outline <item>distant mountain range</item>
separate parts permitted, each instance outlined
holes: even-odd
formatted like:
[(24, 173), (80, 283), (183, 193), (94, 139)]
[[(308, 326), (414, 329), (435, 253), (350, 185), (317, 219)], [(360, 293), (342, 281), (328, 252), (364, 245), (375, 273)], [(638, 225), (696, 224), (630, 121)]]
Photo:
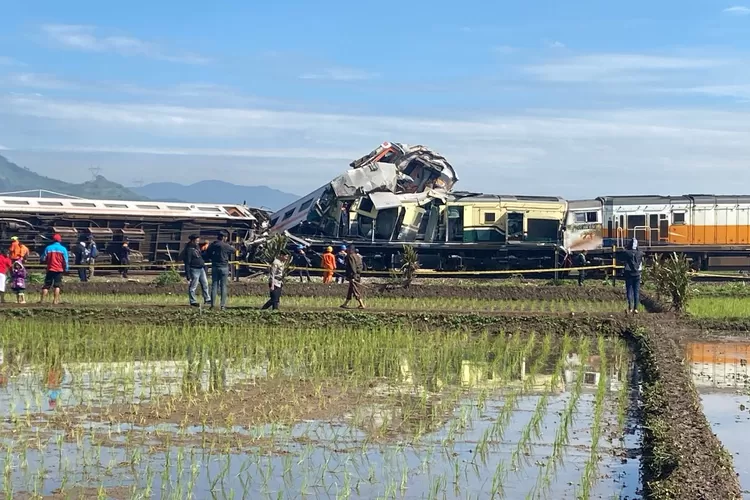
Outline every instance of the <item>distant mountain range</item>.
[[(85, 198), (121, 200), (141, 200), (145, 198), (133, 192), (121, 185), (110, 181), (102, 176), (98, 176), (93, 180), (78, 184), (70, 183), (42, 176), (28, 169), (19, 166), (0, 155), (0, 192), (10, 192), (30, 190), (44, 190)], [(34, 196), (30, 192), (29, 196)]]
[(141, 196), (160, 201), (177, 201), (201, 203), (232, 203), (236, 204), (246, 202), (248, 206), (268, 208), (272, 210), (277, 210), (299, 199), (297, 195), (284, 192), (265, 186), (243, 186), (217, 180), (206, 180), (189, 185), (185, 185), (169, 182), (152, 183), (139, 187), (128, 188)]
[[(102, 176), (97, 176), (96, 179), (79, 184), (70, 183), (40, 175), (26, 168), (19, 166), (0, 155), (0, 192), (12, 192), (32, 190), (43, 190), (90, 199), (139, 200), (149, 199), (159, 201), (173, 201), (203, 203), (226, 203), (237, 204), (245, 202), (250, 206), (267, 208), (277, 210), (297, 200), (299, 196), (263, 186), (243, 186), (216, 180), (202, 181), (188, 186), (169, 182), (147, 184), (141, 187), (127, 187), (108, 180)], [(32, 193), (24, 193), (20, 196), (36, 196)]]

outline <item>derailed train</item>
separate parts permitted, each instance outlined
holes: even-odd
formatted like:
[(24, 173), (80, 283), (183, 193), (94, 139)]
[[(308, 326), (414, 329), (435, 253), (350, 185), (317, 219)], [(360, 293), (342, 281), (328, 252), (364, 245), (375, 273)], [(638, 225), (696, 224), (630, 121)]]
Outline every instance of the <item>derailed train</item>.
[(93, 237), (99, 250), (97, 264), (118, 264), (121, 245), (127, 240), (131, 249), (130, 264), (158, 265), (176, 261), (182, 247), (192, 232), (212, 237), (220, 231), (229, 236), (239, 249), (250, 246), (267, 223), (267, 212), (242, 205), (218, 204), (200, 204), (148, 201), (96, 200), (73, 198), (38, 198), (10, 196), (0, 196), (0, 247), (7, 248), (13, 235), (17, 237), (31, 250), (33, 262), (49, 242), (52, 234), (61, 234), (63, 244), (71, 248), (79, 241)]
[(566, 254), (586, 249), (595, 261), (610, 262), (614, 252), (629, 239), (637, 238), (647, 253), (679, 252), (688, 255), (696, 269), (750, 269), (750, 196), (687, 195), (683, 196), (607, 196), (586, 200), (568, 201), (560, 197), (492, 195), (451, 190), (458, 179), (451, 165), (441, 156), (422, 146), (384, 143), (370, 154), (353, 162), (349, 171), (271, 216), (271, 232), (285, 232), (303, 239), (306, 245), (319, 253), (326, 245), (355, 242), (371, 269), (388, 269), (398, 266), (404, 244), (417, 248), (423, 268), (440, 270), (478, 270), (551, 268), (563, 264)]

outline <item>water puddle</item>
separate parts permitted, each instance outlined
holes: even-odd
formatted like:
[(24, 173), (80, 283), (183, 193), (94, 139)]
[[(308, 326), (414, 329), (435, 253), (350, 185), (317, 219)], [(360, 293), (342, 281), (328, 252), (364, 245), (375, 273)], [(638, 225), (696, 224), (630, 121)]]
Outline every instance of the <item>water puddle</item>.
[(750, 342), (697, 342), (688, 344), (686, 357), (689, 363), (693, 381), (699, 393), (705, 415), (712, 429), (724, 446), (733, 456), (734, 467), (738, 474), (745, 498), (750, 498), (750, 445), (750, 370), (748, 363), (750, 356)]
[(640, 433), (634, 425), (634, 366), (626, 347), (618, 342), (567, 336), (563, 339), (530, 335), (501, 338), (476, 347), (457, 342), (438, 352), (385, 346), (400, 343), (387, 338), (371, 358), (348, 349), (339, 359), (335, 349), (300, 339), (297, 349), (255, 345), (251, 355), (231, 358), (208, 356), (209, 349), (189, 350), (170, 360), (81, 361), (73, 352), (43, 359), (26, 349), (6, 346), (0, 366), (0, 467), (4, 495), (49, 495), (62, 491), (115, 498), (205, 498), (213, 495), (246, 498), (331, 497), (336, 498), (638, 498)]

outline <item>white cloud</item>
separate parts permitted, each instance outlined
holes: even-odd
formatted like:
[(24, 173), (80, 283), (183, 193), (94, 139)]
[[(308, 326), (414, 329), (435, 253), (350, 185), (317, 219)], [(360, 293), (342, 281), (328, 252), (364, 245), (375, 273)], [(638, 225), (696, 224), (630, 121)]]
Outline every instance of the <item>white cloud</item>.
[(0, 78), (0, 83), (3, 82), (10, 85), (28, 88), (54, 90), (81, 88), (80, 85), (69, 81), (63, 80), (51, 75), (34, 73), (13, 73), (8, 75), (4, 78)]
[(722, 12), (728, 14), (738, 16), (745, 16), (750, 15), (750, 8), (746, 6), (733, 6), (723, 10)]
[(1, 144), (0, 145), (0, 150), (5, 151), (9, 150), (9, 148)]
[(532, 65), (525, 67), (526, 72), (541, 80), (552, 82), (622, 82), (652, 81), (658, 79), (663, 72), (707, 69), (730, 64), (731, 61), (721, 59), (657, 56), (641, 54), (611, 53), (606, 53), (571, 57), (556, 61)]
[[(278, 187), (292, 186), (302, 194), (346, 169), (349, 162), (385, 140), (425, 144), (446, 155), (458, 170), (462, 189), (534, 194), (557, 194), (574, 197), (642, 191), (657, 192), (730, 192), (737, 183), (750, 183), (746, 160), (750, 155), (750, 110), (715, 111), (696, 109), (625, 109), (529, 111), (464, 118), (373, 115), (369, 116), (246, 108), (198, 107), (68, 101), (29, 96), (0, 96), (0, 136), (13, 143), (15, 151), (38, 148), (41, 144), (68, 154), (95, 154), (106, 175), (126, 175), (119, 169), (108, 171), (108, 158), (114, 163), (114, 154), (150, 154), (149, 168), (130, 161), (125, 182), (136, 176), (167, 179), (178, 170), (182, 182), (196, 181), (229, 169), (236, 182), (263, 183), (272, 178)], [(32, 140), (14, 132), (18, 125), (41, 130)], [(52, 176), (56, 170), (41, 172)]]
[(211, 61), (207, 58), (196, 54), (184, 53), (175, 53), (168, 51), (156, 44), (131, 37), (116, 35), (103, 36), (98, 34), (100, 30), (94, 26), (58, 24), (48, 24), (41, 27), (44, 34), (53, 42), (65, 48), (89, 52), (110, 52), (125, 56), (138, 56), (170, 62), (192, 64), (205, 64)]
[(557, 49), (567, 48), (566, 47), (566, 45), (560, 41), (554, 40), (555, 41), (551, 41), (547, 42), (547, 44), (548, 48)]
[(329, 68), (319, 71), (305, 73), (299, 76), (301, 79), (316, 80), (347, 81), (357, 81), (368, 80), (376, 78), (380, 75), (376, 73), (372, 73), (352, 68)]
[(669, 89), (669, 91), (681, 93), (689, 93), (706, 95), (714, 97), (726, 97), (735, 98), (743, 101), (749, 99), (750, 99), (750, 84), (742, 84), (740, 85), (708, 85), (677, 89)]

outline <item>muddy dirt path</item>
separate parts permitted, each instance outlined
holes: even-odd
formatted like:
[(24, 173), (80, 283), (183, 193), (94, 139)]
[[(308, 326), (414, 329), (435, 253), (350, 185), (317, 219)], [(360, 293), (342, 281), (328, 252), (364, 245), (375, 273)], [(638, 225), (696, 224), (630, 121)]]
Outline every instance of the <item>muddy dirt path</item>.
[[(574, 300), (601, 301), (624, 300), (624, 292), (621, 286), (608, 286), (596, 283), (580, 287), (567, 285), (553, 286), (532, 284), (524, 285), (447, 285), (425, 284), (414, 285), (408, 288), (392, 288), (378, 283), (368, 282), (364, 287), (366, 296), (377, 297), (408, 298), (463, 298), (497, 300)], [(153, 284), (126, 282), (93, 282), (87, 283), (73, 282), (71, 277), (64, 284), (63, 289), (64, 293), (123, 294), (129, 295), (152, 294), (185, 294), (187, 290), (186, 284), (159, 286)], [(291, 281), (285, 284), (284, 288), (286, 296), (315, 297), (343, 297), (346, 293), (346, 284), (328, 285), (320, 283), (302, 283)], [(267, 284), (262, 282), (242, 282), (229, 284), (229, 296), (265, 296), (268, 292)], [(28, 290), (29, 294), (37, 293), (42, 285), (31, 285)]]

